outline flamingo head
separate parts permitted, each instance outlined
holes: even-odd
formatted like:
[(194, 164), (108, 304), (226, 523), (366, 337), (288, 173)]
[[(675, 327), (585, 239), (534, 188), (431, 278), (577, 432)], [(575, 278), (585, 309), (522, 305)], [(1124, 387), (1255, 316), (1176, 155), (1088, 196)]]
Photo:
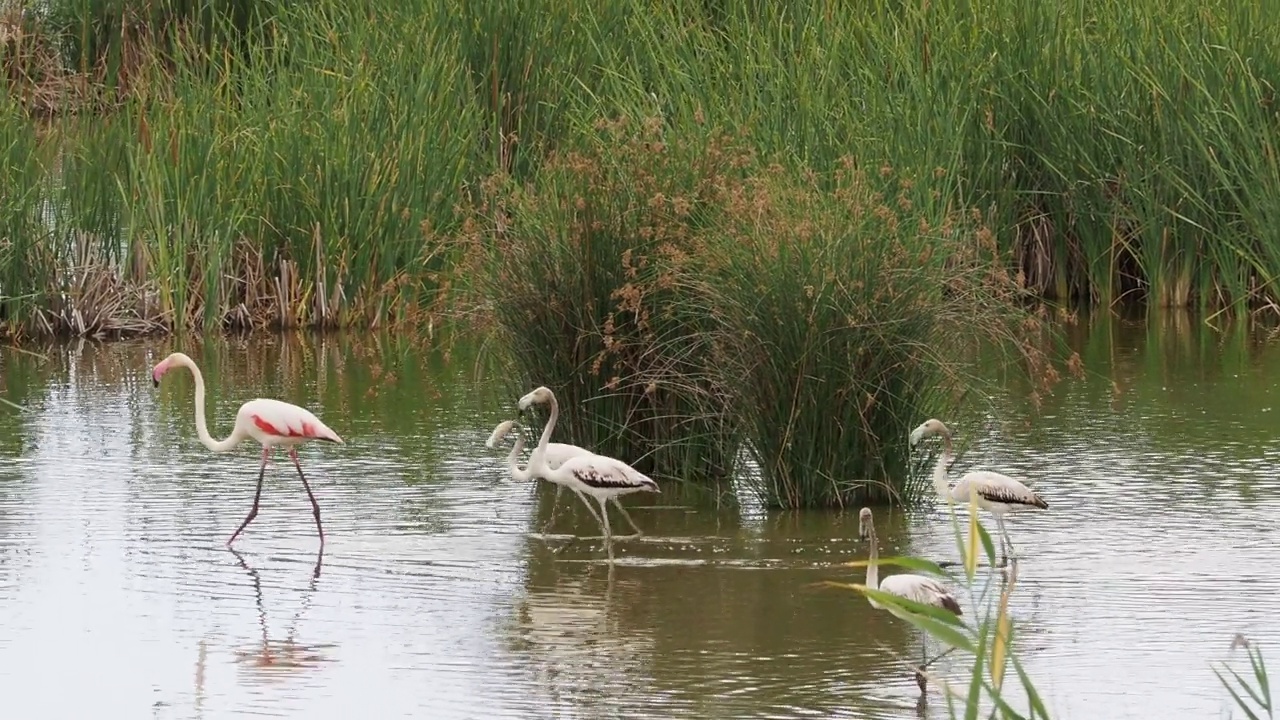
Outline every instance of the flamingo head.
[(859, 534), (862, 539), (868, 539), (873, 531), (873, 523), (872, 512), (869, 507), (865, 507), (860, 510), (859, 517)]
[(550, 389), (544, 386), (540, 386), (519, 399), (518, 404), (518, 410), (522, 412), (529, 408), (529, 406), (536, 403), (540, 404), (554, 402), (554, 395)]
[(498, 443), (502, 441), (515, 424), (515, 420), (507, 420), (497, 425), (485, 443), (486, 447), (492, 448), (496, 448)]
[(914, 447), (927, 437), (940, 434), (949, 439), (951, 434), (948, 428), (940, 421), (936, 419), (929, 419), (913, 430), (910, 436), (910, 445)]
[(171, 354), (155, 365), (151, 373), (154, 386), (158, 387), (161, 378), (165, 373), (176, 365), (180, 364), (184, 359), (189, 363), (190, 359), (184, 353), (176, 352)]

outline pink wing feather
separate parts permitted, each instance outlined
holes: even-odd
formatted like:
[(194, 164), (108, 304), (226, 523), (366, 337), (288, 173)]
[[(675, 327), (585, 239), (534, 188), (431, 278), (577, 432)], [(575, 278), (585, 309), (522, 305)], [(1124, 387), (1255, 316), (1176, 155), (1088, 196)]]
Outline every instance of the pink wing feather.
[(245, 403), (239, 411), (240, 421), (262, 433), (275, 437), (293, 439), (313, 439), (339, 443), (345, 443), (337, 434), (312, 413), (304, 408), (288, 403), (272, 399), (259, 398)]

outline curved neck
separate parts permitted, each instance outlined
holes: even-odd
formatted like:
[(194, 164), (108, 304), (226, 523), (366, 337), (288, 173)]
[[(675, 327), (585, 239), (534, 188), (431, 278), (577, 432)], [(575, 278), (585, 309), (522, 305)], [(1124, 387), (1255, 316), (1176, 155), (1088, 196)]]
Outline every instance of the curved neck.
[(868, 529), (869, 533), (870, 549), (865, 585), (870, 588), (878, 589), (878, 539), (875, 532), (873, 523)]
[(552, 393), (550, 399), (550, 415), (542, 433), (538, 444), (531, 454), (529, 462), (526, 467), (528, 472), (537, 473), (545, 463), (545, 454), (555, 425), (558, 419), (558, 401)]
[(201, 371), (193, 361), (184, 356), (178, 362), (191, 371), (195, 382), (195, 421), (198, 439), (212, 452), (225, 452), (235, 447), (243, 437), (238, 426), (233, 431), (227, 438), (221, 441), (215, 440), (210, 434), (206, 423), (205, 412), (205, 384)]
[[(519, 429), (511, 451), (508, 456), (507, 460), (510, 473), (515, 480), (520, 481), (526, 481), (530, 479), (531, 475), (528, 464), (524, 470), (521, 470), (517, 462), (518, 456), (523, 449), (525, 440), (523, 430)], [(532, 457), (529, 464), (532, 465)]]
[(949, 465), (953, 459), (952, 450), (952, 443), (949, 435), (944, 435), (944, 449), (942, 454), (936, 464), (933, 473), (933, 485), (936, 492), (943, 497), (948, 497), (950, 493), (950, 485), (948, 475), (948, 469)]

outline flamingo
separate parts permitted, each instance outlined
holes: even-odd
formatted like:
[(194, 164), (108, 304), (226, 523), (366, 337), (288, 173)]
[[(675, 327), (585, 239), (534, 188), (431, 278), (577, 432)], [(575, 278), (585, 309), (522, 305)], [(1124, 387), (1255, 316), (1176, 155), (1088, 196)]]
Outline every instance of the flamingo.
[(521, 413), (534, 403), (547, 403), (551, 405), (551, 415), (543, 431), (538, 445), (531, 454), (526, 470), (534, 475), (594, 497), (600, 505), (600, 520), (606, 547), (612, 559), (611, 535), (606, 503), (623, 495), (641, 491), (659, 493), (660, 489), (655, 481), (621, 460), (587, 451), (565, 459), (558, 467), (552, 469), (547, 457), (547, 448), (551, 432), (558, 417), (558, 403), (549, 387), (540, 386), (518, 400), (517, 408)]
[(938, 419), (929, 419), (913, 430), (910, 436), (910, 443), (913, 448), (926, 437), (941, 434), (944, 439), (944, 450), (935, 467), (933, 474), (933, 487), (942, 498), (962, 502), (968, 502), (971, 494), (975, 496), (976, 504), (991, 513), (995, 518), (1002, 537), (1002, 558), (1006, 563), (1009, 555), (1016, 556), (1013, 545), (1005, 527), (1003, 515), (1017, 508), (1029, 508), (1048, 509), (1048, 503), (1020, 481), (1006, 475), (991, 471), (972, 471), (964, 475), (951, 488), (948, 476), (948, 467), (954, 459), (952, 452), (952, 435), (950, 429)]
[(228, 452), (246, 438), (252, 438), (262, 445), (261, 463), (253, 505), (248, 515), (226, 543), (229, 547), (239, 534), (257, 516), (266, 466), (274, 447), (287, 447), (289, 456), (294, 463), (311, 503), (322, 549), (325, 542), (319, 506), (301, 468), (296, 447), (309, 439), (345, 444), (341, 438), (308, 410), (292, 404), (273, 399), (258, 398), (245, 402), (238, 410), (233, 430), (226, 439), (219, 441), (212, 438), (207, 428), (205, 416), (205, 386), (202, 374), (195, 362), (184, 353), (174, 352), (153, 367), (152, 374), (153, 383), (158, 388), (162, 375), (176, 367), (187, 367), (195, 378), (195, 422), (198, 439), (210, 450), (216, 453)]
[[(519, 467), (517, 459), (524, 446), (524, 436), (519, 432), (507, 458), (509, 471), (513, 479), (520, 482), (525, 482), (535, 478), (526, 466), (523, 470)], [(589, 452), (579, 447), (551, 442), (548, 463), (557, 468), (567, 456)], [(490, 448), (496, 448), (516, 424), (515, 420), (507, 420), (498, 424), (484, 444)], [(582, 500), (586, 507), (599, 524), (599, 515), (584, 494), (576, 488), (572, 488), (575, 495)], [(566, 485), (557, 483), (557, 499)], [(552, 517), (548, 522), (549, 526), (554, 520), (554, 503)]]
[[(545, 396), (541, 395), (539, 402), (547, 402), (550, 406), (550, 415), (539, 447), (544, 447), (544, 456), (550, 469), (556, 469), (568, 459), (577, 456), (594, 454), (584, 448), (571, 444), (548, 442), (558, 419), (559, 411), (558, 401), (551, 389), (541, 386), (525, 397), (545, 390)], [(644, 534), (618, 499), (614, 496), (613, 504), (623, 515), (634, 532), (630, 537), (639, 537)], [(513, 470), (513, 477), (519, 480), (527, 480), (530, 476), (533, 459), (532, 454), (522, 477), (517, 477)], [(486, 443), (490, 448), (503, 438), (498, 433), (501, 423), (489, 439), (495, 444)], [(551, 481), (557, 484), (556, 503), (564, 489), (570, 486), (558, 481)], [(571, 487), (587, 506), (595, 514), (582, 491)], [(511, 426), (507, 427), (502, 433), (504, 436)], [(555, 503), (553, 503), (553, 520)], [(597, 523), (601, 519), (597, 516)]]
[[(903, 573), (891, 575), (880, 581), (878, 574), (878, 544), (871, 508), (863, 507), (859, 515), (859, 533), (862, 539), (869, 540), (870, 547), (865, 586), (923, 604), (940, 608), (962, 616), (961, 607), (952, 592), (937, 580), (924, 575)], [(887, 607), (868, 597), (869, 604), (874, 608), (886, 610), (898, 618), (906, 619), (904, 612), (901, 608), (891, 605)], [(921, 670), (917, 669), (915, 677), (922, 694), (925, 690), (927, 681)], [(922, 638), (922, 657), (926, 651)]]

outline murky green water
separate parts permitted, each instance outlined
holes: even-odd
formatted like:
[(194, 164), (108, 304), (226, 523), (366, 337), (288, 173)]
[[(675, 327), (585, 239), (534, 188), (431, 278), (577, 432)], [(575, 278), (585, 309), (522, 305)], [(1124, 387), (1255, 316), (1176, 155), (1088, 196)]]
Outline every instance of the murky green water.
[[(918, 634), (855, 596), (805, 585), (850, 573), (831, 564), (866, 556), (854, 513), (764, 513), (754, 509), (693, 509), (648, 496), (627, 503), (648, 537), (621, 545), (611, 570), (596, 542), (569, 542), (568, 533), (598, 534), (589, 516), (566, 498), (548, 538), (530, 532), (550, 516), (550, 494), (506, 479), (503, 457), (482, 442), (515, 401), (473, 377), (473, 358), (427, 359), (395, 342), (259, 338), (212, 343), (77, 344), (48, 350), (44, 359), (5, 351), (2, 394), (30, 411), (0, 410), (0, 689), (6, 718), (225, 718), (249, 716), (327, 718), (942, 717), (942, 702), (917, 707), (918, 690), (900, 658), (918, 654)], [(957, 428), (976, 442), (954, 471), (985, 466), (1033, 477), (1052, 509), (1014, 518), (1009, 526), (1024, 558), (1014, 605), (1024, 661), (1057, 718), (1217, 717), (1227, 706), (1208, 663), (1226, 658), (1235, 632), (1273, 642), (1280, 574), (1274, 567), (1278, 501), (1272, 408), (1280, 407), (1280, 348), (1187, 328), (1111, 325), (1072, 332), (1092, 375), (1063, 384), (1035, 418), (1015, 398), (987, 427)], [(346, 446), (305, 447), (301, 454), (322, 506), (328, 540), (318, 575), (315, 531), (306, 497), (283, 456), (270, 470), (261, 513), (230, 553), (224, 543), (251, 505), (258, 450), (251, 442), (233, 454), (213, 455), (195, 440), (190, 376), (176, 373), (155, 391), (147, 371), (171, 349), (184, 349), (201, 363), (209, 380), (212, 433), (226, 435), (240, 401), (273, 396), (310, 406), (348, 441)], [(955, 559), (949, 526), (935, 510), (907, 515), (882, 509), (876, 516), (885, 552)]]

